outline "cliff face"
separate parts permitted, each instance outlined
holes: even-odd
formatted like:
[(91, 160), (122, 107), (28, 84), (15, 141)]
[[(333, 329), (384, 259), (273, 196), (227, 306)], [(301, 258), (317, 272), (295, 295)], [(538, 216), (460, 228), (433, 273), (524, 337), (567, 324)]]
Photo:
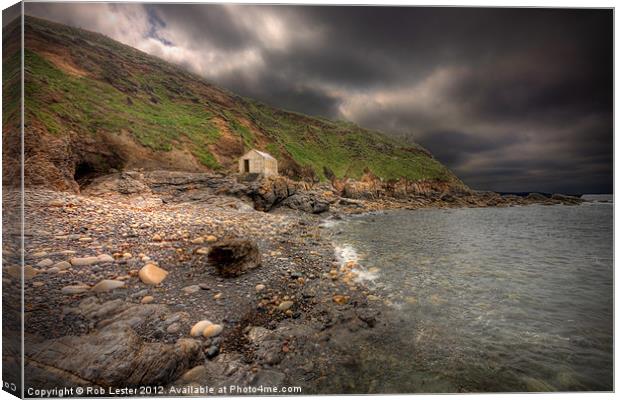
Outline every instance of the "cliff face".
[[(403, 143), (347, 122), (336, 122), (281, 110), (229, 93), (178, 67), (114, 41), (103, 35), (31, 17), (25, 17), (25, 124), (26, 184), (78, 192), (80, 186), (99, 176), (121, 170), (171, 170), (201, 172), (216, 171), (227, 173), (235, 171), (237, 158), (252, 147), (268, 152), (278, 159), (280, 173), (295, 180), (330, 181), (354, 189), (351, 180), (365, 179), (362, 184), (371, 184), (366, 178), (370, 176), (386, 190), (398, 192), (409, 187), (420, 190), (427, 186), (464, 187), (462, 183), (446, 168), (421, 147)], [(5, 91), (4, 126), (8, 127), (19, 113), (18, 96), (11, 97), (19, 83), (10, 72), (19, 72), (19, 50), (17, 46), (3, 56)], [(11, 143), (18, 131), (9, 130), (5, 142)], [(20, 155), (9, 152), (7, 160), (18, 160)], [(11, 33), (9, 24), (4, 32)]]
[(332, 182), (333, 187), (344, 197), (363, 200), (375, 200), (387, 197), (404, 199), (412, 195), (429, 196), (447, 194), (457, 195), (464, 194), (470, 194), (471, 190), (466, 186), (457, 182), (452, 181), (432, 180), (423, 180), (413, 181), (402, 178), (395, 180), (384, 180), (367, 172), (360, 180), (346, 179), (334, 179)]

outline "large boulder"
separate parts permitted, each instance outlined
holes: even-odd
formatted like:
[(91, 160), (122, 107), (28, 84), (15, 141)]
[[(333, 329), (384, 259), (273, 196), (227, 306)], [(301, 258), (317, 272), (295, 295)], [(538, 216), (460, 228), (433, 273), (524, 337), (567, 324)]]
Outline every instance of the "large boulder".
[(270, 176), (259, 179), (251, 183), (248, 191), (248, 195), (253, 201), (255, 209), (261, 211), (269, 211), (277, 206), (283, 201), (289, 197), (297, 193), (298, 187), (297, 183), (285, 177), (279, 176)]
[(310, 213), (318, 214), (329, 210), (329, 202), (317, 193), (311, 192), (306, 193), (297, 193), (285, 199), (282, 203), (282, 205), (292, 209)]
[(214, 267), (219, 275), (225, 277), (234, 277), (239, 276), (252, 269), (259, 267), (261, 263), (261, 258), (259, 249), (256, 243), (248, 240), (229, 239), (212, 246), (209, 250), (207, 257), (208, 263)]

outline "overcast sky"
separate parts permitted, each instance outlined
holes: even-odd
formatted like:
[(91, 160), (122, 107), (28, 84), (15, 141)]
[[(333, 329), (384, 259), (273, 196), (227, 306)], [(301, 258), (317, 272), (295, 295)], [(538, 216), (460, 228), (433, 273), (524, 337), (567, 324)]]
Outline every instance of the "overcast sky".
[(587, 193), (612, 191), (613, 155), (613, 24), (611, 10), (339, 7), (329, 6), (183, 5), (26, 3), (26, 13), (95, 31), (185, 67), (230, 90), (282, 108), (351, 121), (392, 134), (406, 135), (424, 146), (473, 188), (500, 191), (533, 191)]

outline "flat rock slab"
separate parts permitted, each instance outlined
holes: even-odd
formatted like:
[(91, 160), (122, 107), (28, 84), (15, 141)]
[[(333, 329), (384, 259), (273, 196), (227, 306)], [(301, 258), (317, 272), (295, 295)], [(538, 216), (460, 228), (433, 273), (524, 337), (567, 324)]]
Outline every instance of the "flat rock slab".
[(50, 381), (58, 381), (65, 385), (69, 383), (80, 384), (87, 383), (104, 387), (119, 387), (149, 385), (163, 385), (175, 380), (184, 372), (202, 359), (202, 347), (197, 340), (183, 338), (172, 344), (144, 342), (131, 328), (115, 327), (84, 336), (68, 336), (43, 342), (28, 348), (26, 366), (27, 371), (34, 369), (43, 370)]
[(74, 266), (87, 266), (95, 264), (99, 262), (99, 261), (98, 257), (85, 257), (77, 258), (79, 257), (72, 258), (70, 259), (70, 263)]
[(160, 321), (170, 312), (164, 305), (136, 305), (117, 300), (101, 303), (92, 297), (82, 301), (74, 311), (96, 323), (97, 330), (82, 336), (66, 336), (34, 343), (32, 339), (26, 350), (26, 372), (29, 377), (29, 382), (41, 388), (49, 388), (57, 386), (85, 385), (105, 387), (123, 387), (157, 385), (165, 385), (176, 380), (189, 369), (204, 362), (204, 355), (200, 341), (188, 338), (182, 338), (173, 343), (163, 343), (146, 341), (134, 330), (139, 326)]
[(204, 365), (200, 365), (193, 368), (188, 371), (181, 376), (177, 383), (199, 383), (204, 382), (208, 379), (207, 371)]
[(103, 254), (98, 256), (84, 257), (75, 257), (70, 259), (71, 265), (76, 266), (86, 266), (93, 265), (99, 263), (114, 262), (114, 259), (111, 255)]

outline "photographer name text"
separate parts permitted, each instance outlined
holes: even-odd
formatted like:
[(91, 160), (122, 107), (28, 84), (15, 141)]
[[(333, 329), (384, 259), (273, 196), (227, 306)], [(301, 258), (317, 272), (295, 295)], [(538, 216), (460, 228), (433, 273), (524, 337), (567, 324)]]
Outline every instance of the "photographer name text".
[(180, 386), (164, 386), (115, 387), (109, 387), (107, 388), (90, 386), (78, 387), (59, 387), (48, 389), (27, 388), (26, 392), (28, 397), (52, 398), (57, 397), (116, 396), (146, 396), (165, 395), (169, 396), (182, 395), (213, 395), (236, 394), (257, 394), (262, 395), (295, 393), (299, 394), (302, 392), (301, 387), (295, 386), (286, 386), (282, 387), (257, 385), (259, 386), (240, 386), (236, 385), (224, 386), (192, 385)]

